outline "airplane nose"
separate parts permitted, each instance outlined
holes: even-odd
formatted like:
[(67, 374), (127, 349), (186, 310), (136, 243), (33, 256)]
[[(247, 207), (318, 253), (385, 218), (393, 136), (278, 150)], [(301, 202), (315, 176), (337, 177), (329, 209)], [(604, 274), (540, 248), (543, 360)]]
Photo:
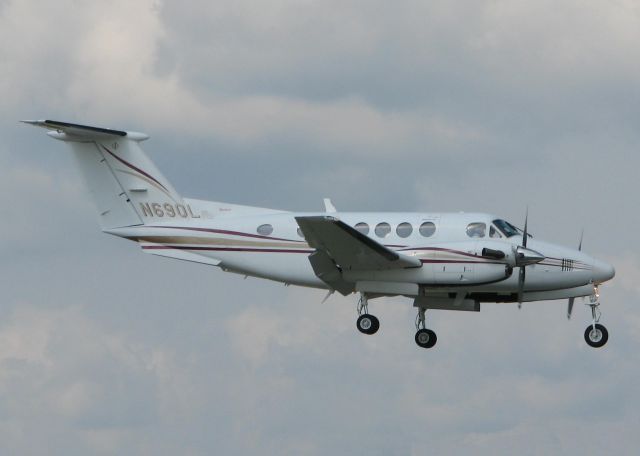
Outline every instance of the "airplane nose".
[(613, 266), (605, 262), (597, 260), (594, 260), (593, 267), (593, 278), (595, 283), (599, 284), (607, 281), (612, 279), (615, 275), (615, 270)]

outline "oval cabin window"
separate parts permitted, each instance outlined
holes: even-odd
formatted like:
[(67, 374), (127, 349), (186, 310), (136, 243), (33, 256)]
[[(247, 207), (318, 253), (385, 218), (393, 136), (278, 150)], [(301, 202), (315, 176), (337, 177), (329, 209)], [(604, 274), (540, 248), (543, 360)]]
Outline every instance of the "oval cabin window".
[(378, 237), (383, 238), (387, 236), (391, 231), (391, 228), (388, 222), (382, 222), (378, 224), (377, 224), (375, 228), (375, 233)]
[(367, 223), (363, 222), (358, 222), (354, 227), (357, 231), (365, 235), (368, 235), (369, 231), (369, 226)]
[(396, 231), (397, 235), (402, 238), (406, 238), (412, 234), (413, 228), (411, 224), (407, 222), (402, 222), (404, 223), (401, 223), (397, 226)]
[(273, 231), (273, 226), (270, 224), (264, 224), (257, 227), (257, 233), (264, 236), (269, 236)]
[(423, 223), (422, 223), (419, 229), (420, 234), (424, 237), (432, 237), (436, 230), (436, 225), (432, 222), (425, 222)]

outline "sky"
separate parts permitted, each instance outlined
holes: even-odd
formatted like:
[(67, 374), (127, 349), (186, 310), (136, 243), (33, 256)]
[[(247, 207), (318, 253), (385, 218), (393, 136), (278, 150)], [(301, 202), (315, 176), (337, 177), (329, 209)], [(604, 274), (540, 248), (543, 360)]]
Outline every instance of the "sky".
[[(420, 1), (303, 0), (165, 1), (0, 0), (0, 364), (0, 454), (225, 454), (308, 455), (343, 454), (396, 455), (449, 454), (633, 454), (640, 445), (640, 261), (638, 257), (637, 169), (640, 165), (640, 3), (629, 0), (610, 2), (566, 0)], [(324, 292), (226, 274), (218, 269), (143, 255), (135, 244), (100, 233), (91, 202), (64, 146), (18, 120), (44, 118), (146, 132), (152, 137), (143, 145), (158, 166), (184, 196), (290, 210), (322, 210), (322, 197), (330, 197), (340, 211), (486, 211), (521, 225), (528, 205), (530, 231), (539, 239), (575, 246), (584, 227), (584, 251), (616, 266), (616, 279), (601, 288), (603, 318), (611, 337), (604, 349), (589, 349), (582, 336), (591, 314), (578, 300), (572, 320), (566, 320), (566, 301), (483, 305), (481, 313), (429, 311), (427, 324), (438, 333), (438, 345), (427, 352), (413, 343), (415, 311), (404, 297), (373, 301), (369, 309), (382, 320), (379, 334), (365, 337), (355, 329), (356, 297), (333, 296), (323, 304)]]

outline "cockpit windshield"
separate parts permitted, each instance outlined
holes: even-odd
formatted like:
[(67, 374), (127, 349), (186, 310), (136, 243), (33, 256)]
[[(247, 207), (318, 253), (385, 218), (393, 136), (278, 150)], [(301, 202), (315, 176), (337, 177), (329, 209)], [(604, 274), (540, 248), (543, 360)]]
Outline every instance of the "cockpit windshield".
[(518, 235), (522, 232), (520, 230), (508, 222), (500, 219), (495, 219), (497, 220), (493, 220), (493, 224), (508, 238)]

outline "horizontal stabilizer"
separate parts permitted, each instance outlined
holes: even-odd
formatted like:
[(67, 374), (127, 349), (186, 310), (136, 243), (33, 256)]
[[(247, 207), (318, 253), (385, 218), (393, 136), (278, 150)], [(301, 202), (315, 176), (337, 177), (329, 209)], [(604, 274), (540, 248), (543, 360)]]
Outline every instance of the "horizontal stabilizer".
[(214, 266), (218, 266), (222, 263), (220, 260), (193, 253), (182, 249), (177, 249), (161, 244), (142, 242), (140, 244), (143, 252), (155, 255), (165, 257)]
[(295, 218), (310, 246), (326, 254), (331, 258), (344, 270), (382, 270), (418, 267), (422, 265), (419, 259), (398, 253), (382, 245), (334, 217), (328, 216), (308, 216)]
[(126, 137), (129, 139), (140, 141), (141, 140), (148, 139), (148, 135), (143, 133), (123, 131), (119, 130), (77, 124), (52, 120), (23, 120), (22, 122), (27, 124), (44, 128), (67, 135), (72, 138), (85, 139), (105, 139), (111, 137)]

